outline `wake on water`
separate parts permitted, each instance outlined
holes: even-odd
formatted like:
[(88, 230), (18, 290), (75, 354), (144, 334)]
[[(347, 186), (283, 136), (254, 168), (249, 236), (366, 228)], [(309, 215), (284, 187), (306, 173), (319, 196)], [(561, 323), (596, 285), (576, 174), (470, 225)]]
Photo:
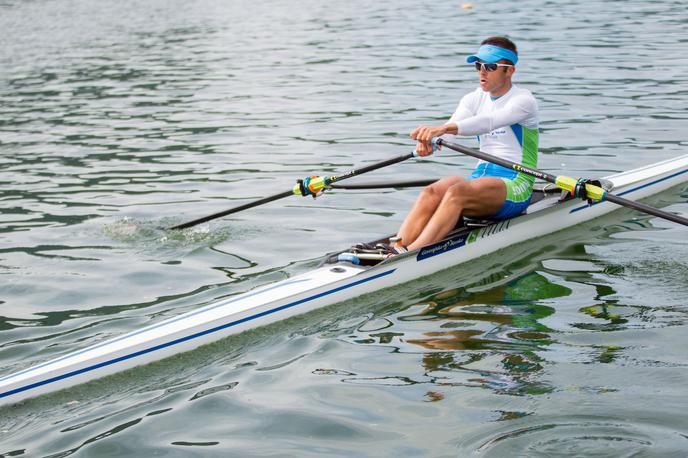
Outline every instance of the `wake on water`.
[(199, 248), (205, 246), (212, 246), (231, 239), (243, 239), (247, 233), (254, 232), (249, 229), (241, 228), (233, 230), (227, 227), (221, 228), (216, 228), (206, 224), (180, 230), (172, 230), (168, 228), (174, 224), (167, 219), (155, 221), (151, 220), (141, 220), (125, 217), (102, 226), (102, 231), (106, 236), (124, 244), (142, 247), (145, 251), (150, 250), (167, 249), (172, 250), (190, 248)]

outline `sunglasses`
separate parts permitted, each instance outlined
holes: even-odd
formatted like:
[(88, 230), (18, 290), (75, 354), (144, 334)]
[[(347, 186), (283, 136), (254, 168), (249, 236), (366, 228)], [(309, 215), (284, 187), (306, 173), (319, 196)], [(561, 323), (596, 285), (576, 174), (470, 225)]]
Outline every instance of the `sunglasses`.
[(511, 67), (515, 66), (510, 64), (490, 63), (489, 63), (477, 61), (475, 63), (475, 67), (477, 71), (481, 71), (482, 67), (483, 68), (488, 72), (492, 72), (496, 71), (499, 67)]

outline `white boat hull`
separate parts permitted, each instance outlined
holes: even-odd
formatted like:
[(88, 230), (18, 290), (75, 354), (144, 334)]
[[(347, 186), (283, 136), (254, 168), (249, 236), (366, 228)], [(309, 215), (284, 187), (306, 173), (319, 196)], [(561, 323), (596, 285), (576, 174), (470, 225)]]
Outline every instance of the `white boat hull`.
[[(604, 202), (590, 206), (579, 200), (558, 203), (556, 197), (549, 197), (532, 205), (526, 214), (485, 227), (457, 234), (444, 241), (407, 254), (396, 256), (373, 267), (363, 267), (344, 262), (324, 265), (310, 272), (260, 288), (139, 330), (86, 348), (13, 374), (0, 378), (0, 405), (12, 403), (86, 382), (196, 348), (240, 332), (282, 320), (339, 302), (413, 280), (466, 262), (518, 243), (571, 227), (598, 217), (618, 208), (615, 204)], [(605, 178), (614, 184), (614, 193), (636, 201), (688, 181), (688, 155), (682, 157)]]

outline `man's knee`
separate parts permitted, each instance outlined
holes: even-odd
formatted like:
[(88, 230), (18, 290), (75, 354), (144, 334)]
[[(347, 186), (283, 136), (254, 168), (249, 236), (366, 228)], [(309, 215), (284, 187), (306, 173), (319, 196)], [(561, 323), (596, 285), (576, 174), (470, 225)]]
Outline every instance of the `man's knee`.
[(429, 201), (434, 201), (439, 202), (443, 198), (446, 193), (448, 189), (460, 183), (464, 183), (465, 181), (458, 177), (447, 177), (440, 180), (425, 187), (421, 193), (421, 196), (425, 199)]
[(426, 186), (421, 192), (420, 198), (422, 202), (426, 202), (428, 203), (435, 202), (439, 202), (443, 196), (443, 192), (438, 185), (438, 183), (433, 183), (433, 184)]
[(444, 196), (444, 200), (453, 205), (459, 207), (463, 207), (467, 199), (470, 195), (470, 183), (466, 181), (461, 181), (449, 187), (446, 192)]

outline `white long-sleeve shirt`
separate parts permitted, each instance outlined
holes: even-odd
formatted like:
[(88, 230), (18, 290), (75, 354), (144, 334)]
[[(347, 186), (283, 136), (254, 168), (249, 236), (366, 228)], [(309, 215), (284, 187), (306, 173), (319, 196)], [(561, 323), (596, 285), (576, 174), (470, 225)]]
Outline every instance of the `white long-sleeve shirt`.
[(493, 100), (489, 93), (479, 88), (463, 97), (448, 123), (456, 124), (459, 136), (478, 136), (481, 151), (515, 162), (532, 167), (537, 167), (538, 127), (538, 107), (535, 99), (530, 91), (513, 85), (505, 95)]

